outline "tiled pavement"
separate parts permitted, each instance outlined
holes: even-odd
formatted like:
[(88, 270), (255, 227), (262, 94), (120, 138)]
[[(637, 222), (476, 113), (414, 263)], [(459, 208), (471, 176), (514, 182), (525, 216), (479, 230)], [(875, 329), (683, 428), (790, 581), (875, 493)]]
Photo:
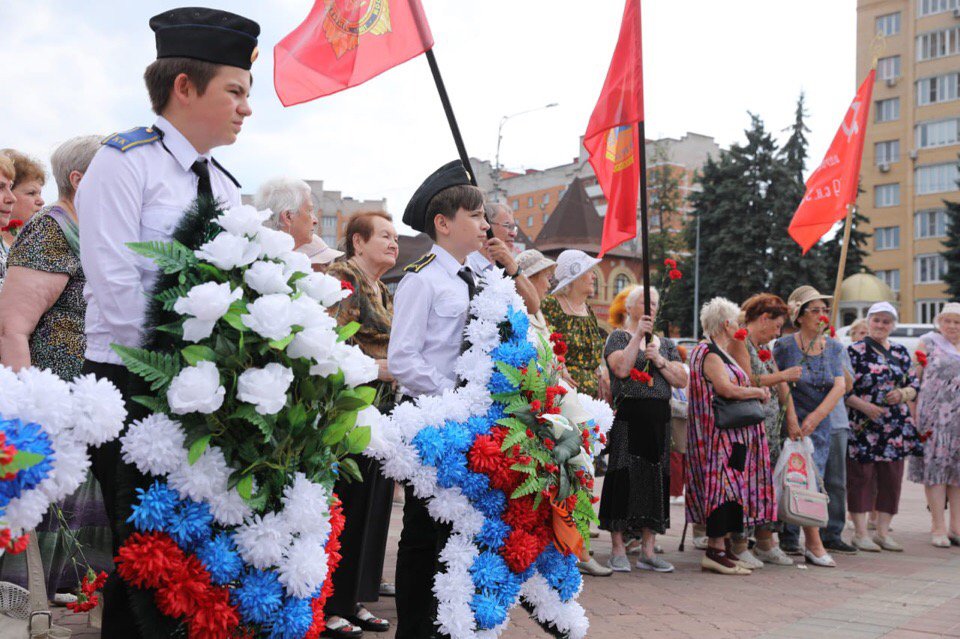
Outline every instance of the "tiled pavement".
[[(623, 639), (637, 637), (677, 638), (778, 637), (929, 639), (936, 637), (960, 637), (960, 548), (936, 549), (929, 544), (928, 519), (921, 487), (905, 481), (900, 514), (894, 520), (894, 535), (905, 547), (905, 553), (862, 554), (854, 557), (837, 557), (839, 568), (767, 567), (747, 577), (724, 577), (699, 571), (700, 553), (687, 544), (687, 552), (677, 552), (683, 514), (680, 506), (673, 506), (673, 526), (660, 541), (677, 570), (672, 575), (636, 571), (607, 578), (587, 578), (581, 600), (591, 618), (591, 639)], [(511, 626), (504, 634), (505, 639), (546, 637), (519, 608), (513, 612)], [(392, 575), (402, 507), (397, 505), (394, 510), (385, 574)], [(77, 639), (97, 639), (98, 632), (83, 628), (85, 617), (63, 615), (60, 622), (74, 626)], [(369, 606), (375, 614), (395, 620), (394, 600), (386, 598)], [(597, 558), (603, 562), (609, 557), (609, 538), (604, 534), (593, 543)], [(377, 635), (368, 632), (366, 636), (393, 639), (393, 631)]]

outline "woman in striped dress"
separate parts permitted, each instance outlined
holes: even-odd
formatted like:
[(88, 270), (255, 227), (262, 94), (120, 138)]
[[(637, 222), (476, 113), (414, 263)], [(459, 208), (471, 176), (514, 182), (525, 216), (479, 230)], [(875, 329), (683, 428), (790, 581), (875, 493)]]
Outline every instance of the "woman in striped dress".
[(708, 339), (695, 347), (691, 355), (688, 418), (686, 498), (687, 522), (706, 526), (709, 546), (701, 563), (702, 569), (729, 575), (745, 575), (751, 572), (730, 549), (730, 533), (742, 533), (745, 526), (755, 526), (776, 520), (776, 507), (768, 446), (763, 423), (735, 429), (717, 429), (714, 424), (713, 399), (716, 394), (730, 400), (769, 399), (769, 389), (761, 387), (751, 387), (748, 376), (728, 353), (730, 344), (738, 330), (739, 307), (725, 298), (715, 298), (706, 304), (701, 311), (701, 324)]

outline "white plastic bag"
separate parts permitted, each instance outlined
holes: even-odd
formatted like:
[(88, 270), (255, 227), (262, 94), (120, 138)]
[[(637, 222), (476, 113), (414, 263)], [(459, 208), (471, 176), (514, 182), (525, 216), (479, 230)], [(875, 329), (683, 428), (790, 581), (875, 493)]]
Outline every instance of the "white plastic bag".
[(773, 477), (778, 507), (778, 519), (793, 524), (803, 526), (822, 526), (827, 524), (829, 499), (820, 489), (819, 475), (813, 457), (814, 446), (809, 437), (804, 437), (801, 441), (787, 440), (784, 444)]

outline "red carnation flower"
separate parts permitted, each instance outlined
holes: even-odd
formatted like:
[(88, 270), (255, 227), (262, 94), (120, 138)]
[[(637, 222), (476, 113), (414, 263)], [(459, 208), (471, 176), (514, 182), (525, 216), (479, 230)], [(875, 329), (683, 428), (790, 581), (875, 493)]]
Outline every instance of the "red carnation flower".
[(530, 408), (532, 412), (538, 412), (540, 411), (542, 407), (542, 403), (538, 400), (533, 400), (530, 404)]
[(534, 436), (534, 434), (532, 430), (531, 429), (527, 429), (526, 432), (526, 436), (529, 438), (533, 438)]
[(0, 548), (7, 548), (11, 540), (12, 534), (9, 528), (5, 528), (0, 531)]
[(9, 554), (14, 555), (22, 553), (27, 547), (29, 540), (29, 534), (23, 534), (15, 540), (8, 544), (7, 547)]
[(0, 229), (0, 231), (8, 232), (12, 232), (19, 228), (23, 226), (23, 221), (16, 219), (12, 219), (8, 224)]
[(506, 539), (501, 550), (501, 554), (511, 571), (515, 573), (521, 573), (527, 570), (542, 550), (540, 542), (535, 536), (522, 529), (514, 529)]
[(917, 350), (914, 354), (918, 362), (921, 367), (926, 367), (928, 364), (928, 358), (927, 354), (923, 351)]
[(744, 328), (741, 328), (736, 331), (734, 335), (734, 339), (741, 341), (745, 341), (748, 335), (748, 331)]
[(552, 332), (549, 337), (549, 341), (553, 342), (559, 340), (563, 340), (563, 334), (558, 332)]
[(551, 439), (544, 439), (543, 442), (544, 446), (549, 450), (553, 450), (555, 446), (555, 442)]
[(762, 362), (769, 362), (772, 358), (772, 354), (770, 350), (766, 349), (758, 349), (758, 359)]
[(568, 348), (566, 342), (557, 340), (553, 345), (553, 353), (557, 356), (564, 356), (568, 353)]
[(559, 364), (560, 362), (561, 366), (563, 364), (565, 364), (565, 357), (563, 356), (557, 356), (556, 358)]
[(635, 368), (630, 371), (630, 376), (632, 380), (643, 384), (647, 384), (651, 383), (653, 378), (648, 372), (639, 370)]
[(682, 272), (676, 269), (671, 269), (668, 274), (669, 279), (674, 281), (682, 279)]
[(664, 258), (664, 265), (669, 268), (672, 269), (676, 269), (677, 265), (677, 263), (675, 260), (670, 258), (666, 258), (665, 260)]
[(352, 295), (355, 291), (355, 288), (351, 282), (344, 280), (340, 280), (341, 290), (348, 290)]
[(829, 326), (829, 334), (831, 338), (836, 338), (836, 331), (833, 325)]
[(828, 317), (824, 315), (820, 315), (818, 318), (818, 322), (826, 326), (830, 324), (830, 321)]
[(545, 470), (549, 473), (554, 473), (558, 471), (558, 467), (554, 464), (550, 463), (545, 466)]

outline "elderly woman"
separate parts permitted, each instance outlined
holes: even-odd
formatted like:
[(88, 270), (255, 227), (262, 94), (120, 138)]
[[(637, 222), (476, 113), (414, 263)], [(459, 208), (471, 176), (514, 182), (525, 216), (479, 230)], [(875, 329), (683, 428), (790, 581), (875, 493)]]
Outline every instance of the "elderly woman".
[(768, 388), (751, 386), (749, 376), (728, 353), (739, 328), (738, 319), (741, 310), (732, 301), (717, 297), (705, 304), (701, 311), (700, 320), (706, 340), (695, 347), (690, 357), (689, 415), (687, 448), (686, 515), (689, 522), (706, 526), (708, 545), (701, 563), (702, 569), (726, 575), (746, 575), (752, 572), (732, 550), (728, 535), (743, 532), (745, 526), (757, 526), (776, 520), (776, 508), (768, 448), (763, 422), (738, 428), (717, 428), (713, 405), (715, 396), (735, 401), (752, 400), (768, 401), (770, 394)]
[[(389, 621), (375, 617), (361, 602), (377, 601), (379, 594), (392, 505), (393, 482), (381, 475), (378, 462), (359, 456), (357, 460), (363, 478), (362, 482), (339, 481), (335, 489), (342, 501), (347, 524), (341, 537), (343, 558), (334, 578), (334, 594), (328, 599), (325, 609), (328, 616), (326, 637), (355, 637), (364, 630), (380, 632), (390, 629)], [(337, 323), (359, 322), (360, 328), (351, 340), (366, 354), (375, 359), (379, 367), (379, 409), (385, 412), (393, 408), (392, 378), (387, 368), (387, 353), (393, 308), (389, 291), (379, 278), (396, 264), (398, 253), (398, 235), (389, 215), (380, 211), (354, 214), (347, 223), (345, 234), (346, 260), (332, 264), (326, 273), (352, 285), (354, 293), (341, 302), (336, 312)]]
[(609, 380), (602, 364), (602, 354), (604, 339), (597, 320), (587, 301), (593, 295), (596, 278), (594, 267), (601, 262), (580, 250), (570, 249), (564, 251), (558, 256), (555, 276), (558, 282), (551, 295), (544, 299), (541, 308), (543, 315), (554, 331), (563, 334), (568, 347), (566, 365), (579, 393), (600, 398)]
[(14, 149), (5, 149), (1, 152), (14, 163), (15, 177), (12, 187), (13, 193), (16, 198), (11, 218), (25, 225), (38, 212), (43, 208), (42, 189), (46, 181), (46, 172), (40, 162)]
[[(72, 380), (80, 374), (85, 348), (84, 323), (85, 305), (83, 294), (85, 279), (79, 258), (78, 221), (73, 201), (77, 186), (99, 146), (100, 136), (83, 136), (66, 141), (52, 154), (51, 163), (59, 194), (58, 200), (23, 229), (10, 252), (8, 276), (0, 296), (0, 362), (14, 369), (30, 366), (49, 369), (65, 380)], [(95, 569), (112, 570), (110, 534), (98, 484), (91, 476), (76, 493), (58, 506), (83, 548), (85, 555)], [(68, 590), (79, 584), (70, 558), (76, 550), (60, 538), (57, 518), (49, 515), (41, 525), (39, 538), (49, 593)]]
[[(903, 346), (889, 341), (889, 336), (898, 319), (897, 310), (886, 301), (873, 304), (868, 313), (868, 337), (848, 347), (854, 378), (853, 390), (846, 401), (855, 431), (849, 443), (847, 465), (848, 508), (855, 527), (854, 546), (865, 551), (902, 551), (903, 547), (888, 534), (891, 520), (898, 511), (905, 457), (920, 453), (920, 442), (907, 403), (916, 397), (920, 384), (911, 367), (911, 356)], [(874, 510), (878, 512), (875, 537), (871, 540), (867, 535), (867, 515)]]
[[(773, 355), (778, 367), (783, 370), (798, 366), (802, 369), (801, 378), (792, 384), (791, 394), (803, 437), (810, 437), (814, 447), (813, 458), (820, 477), (824, 478), (830, 453), (834, 420), (838, 421), (838, 426), (846, 426), (846, 417), (841, 410), (835, 410), (845, 394), (843, 345), (827, 336), (830, 296), (822, 295), (811, 286), (801, 286), (792, 292), (788, 300), (791, 322), (797, 330), (794, 334), (782, 336), (774, 344)], [(814, 536), (805, 532), (805, 548), (803, 553), (808, 563), (824, 567), (834, 567), (835, 563), (829, 553), (825, 552), (819, 534)], [(780, 538), (780, 548), (789, 553), (799, 553), (799, 529), (792, 525), (784, 525)]]
[(258, 210), (269, 210), (273, 213), (264, 224), (269, 227), (289, 233), (294, 239), (295, 249), (310, 243), (318, 223), (314, 213), (313, 195), (309, 185), (302, 180), (285, 177), (275, 177), (263, 183), (256, 194), (254, 202)]
[(867, 319), (860, 318), (852, 323), (847, 334), (851, 344), (860, 341), (867, 336), (869, 331)]
[[(771, 388), (770, 398), (764, 404), (764, 425), (770, 457), (769, 464), (771, 469), (776, 466), (781, 446), (781, 417), (785, 423), (788, 436), (792, 439), (799, 439), (801, 431), (787, 383), (799, 381), (802, 371), (800, 367), (793, 367), (780, 372), (768, 348), (769, 344), (779, 336), (789, 312), (789, 307), (780, 297), (765, 292), (750, 297), (741, 307), (746, 337), (743, 341), (736, 340), (731, 343), (731, 353), (744, 371), (749, 371), (753, 386)], [(758, 527), (755, 531), (756, 546), (753, 552), (748, 549), (746, 535), (734, 539), (733, 552), (755, 568), (761, 568), (766, 563), (777, 565), (793, 565), (793, 561), (783, 552), (773, 539), (773, 533), (779, 528), (775, 523)], [(813, 535), (817, 529), (813, 528), (808, 534)]]
[(0, 287), (1, 289), (6, 275), (6, 264), (10, 246), (13, 244), (13, 237), (7, 228), (10, 223), (16, 199), (12, 189), (15, 178), (15, 170), (13, 162), (4, 155), (0, 155)]
[[(639, 286), (629, 293), (625, 304), (627, 315), (623, 328), (615, 329), (607, 339), (604, 354), (609, 369), (616, 414), (608, 447), (609, 459), (599, 510), (600, 528), (611, 532), (612, 550), (609, 566), (616, 572), (630, 572), (624, 541), (624, 532), (642, 532), (640, 555), (636, 563), (637, 569), (664, 572), (673, 572), (674, 566), (654, 554), (655, 534), (664, 534), (669, 526), (670, 445), (671, 389), (686, 387), (687, 375), (674, 343), (670, 339), (652, 336), (660, 296), (654, 287), (650, 289), (650, 315), (644, 312), (644, 288)], [(649, 376), (649, 381), (642, 380), (643, 372)]]
[[(911, 457), (909, 476), (912, 482), (923, 483), (932, 521), (932, 545), (946, 549), (952, 544), (960, 546), (960, 418), (960, 303), (952, 302), (945, 305), (933, 321), (938, 331), (923, 336), (918, 350), (926, 356), (926, 365), (923, 369), (919, 403), (917, 409), (917, 421), (923, 456)], [(948, 500), (950, 511), (950, 525), (948, 530), (944, 515)]]

